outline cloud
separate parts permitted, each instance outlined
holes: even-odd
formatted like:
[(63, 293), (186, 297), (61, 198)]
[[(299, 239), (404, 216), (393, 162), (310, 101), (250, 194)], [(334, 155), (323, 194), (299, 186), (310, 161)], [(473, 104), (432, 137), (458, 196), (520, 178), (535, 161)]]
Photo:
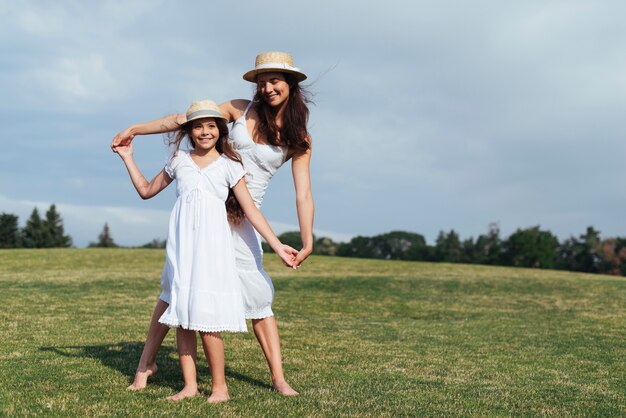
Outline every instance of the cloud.
[[(503, 232), (538, 223), (562, 236), (580, 233), (590, 223), (609, 235), (626, 235), (626, 221), (622, 214), (626, 198), (617, 185), (626, 182), (623, 110), (626, 106), (626, 28), (622, 22), (626, 4), (618, 1), (532, 1), (513, 3), (490, 1), (390, 2), (367, 5), (322, 0), (313, 7), (274, 0), (265, 3), (274, 21), (299, 23), (285, 35), (284, 25), (263, 24), (257, 9), (244, 3), (216, 4), (189, 2), (184, 9), (174, 3), (142, 1), (0, 3), (3, 22), (0, 33), (4, 53), (0, 55), (0, 139), (6, 147), (0, 159), (0, 189), (6, 197), (67, 203), (91, 208), (100, 216), (82, 240), (95, 240), (107, 216), (120, 217), (119, 213), (97, 212), (96, 207), (131, 208), (134, 201), (124, 172), (106, 149), (113, 135), (128, 125), (184, 110), (192, 99), (251, 98), (252, 85), (240, 79), (260, 51), (291, 50), (297, 64), (309, 74), (317, 105), (310, 108), (313, 139), (312, 181), (316, 207), (316, 225), (346, 234), (372, 235), (397, 229), (420, 232), (433, 241), (439, 229), (455, 228), (462, 236), (482, 234), (490, 221), (501, 221)], [(268, 216), (290, 226), (297, 224), (292, 181), (287, 165), (272, 183), (263, 207)], [(158, 172), (165, 158), (161, 139), (137, 139), (137, 159), (148, 175)], [(145, 231), (147, 241), (163, 226), (157, 222)], [(167, 214), (169, 200), (150, 202)]]

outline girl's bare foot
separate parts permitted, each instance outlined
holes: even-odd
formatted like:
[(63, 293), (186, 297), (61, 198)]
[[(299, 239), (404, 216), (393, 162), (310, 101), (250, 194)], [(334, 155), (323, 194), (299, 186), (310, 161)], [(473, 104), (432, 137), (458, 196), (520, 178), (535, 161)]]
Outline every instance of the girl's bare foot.
[(291, 387), (284, 379), (283, 381), (279, 382), (273, 382), (273, 386), (274, 390), (275, 390), (282, 395), (287, 396), (297, 396), (300, 394), (292, 388)]
[(208, 398), (207, 401), (210, 403), (218, 403), (227, 402), (230, 398), (227, 390), (213, 390), (211, 394)]
[(175, 395), (167, 397), (168, 402), (169, 401), (179, 401), (183, 399), (196, 396), (198, 393), (197, 386), (193, 387), (191, 387), (185, 386), (180, 392)]
[(133, 391), (145, 389), (147, 383), (148, 377), (152, 376), (157, 373), (158, 368), (156, 364), (151, 365), (145, 368), (146, 369), (137, 370), (135, 376), (133, 383), (126, 388), (129, 390), (133, 390)]

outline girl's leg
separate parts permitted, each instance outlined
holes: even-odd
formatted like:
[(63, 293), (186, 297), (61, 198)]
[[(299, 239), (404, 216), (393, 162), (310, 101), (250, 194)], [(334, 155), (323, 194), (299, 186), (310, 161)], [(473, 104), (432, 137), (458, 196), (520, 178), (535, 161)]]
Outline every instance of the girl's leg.
[(272, 384), (275, 390), (281, 394), (287, 396), (295, 396), (299, 395), (286, 381), (283, 373), (279, 334), (277, 324), (274, 316), (261, 319), (253, 319), (252, 322), (255, 334), (261, 346), (269, 366), (272, 379)]
[(208, 399), (208, 402), (213, 403), (225, 402), (230, 400), (225, 379), (224, 345), (220, 333), (206, 333), (200, 332), (201, 336), (205, 355), (211, 371), (211, 394)]
[(166, 399), (173, 401), (178, 401), (188, 397), (192, 397), (198, 394), (196, 374), (196, 367), (195, 365), (197, 353), (197, 347), (195, 331), (178, 328), (176, 334), (179, 359), (184, 380), (184, 388), (177, 394), (169, 397)]
[(168, 308), (168, 304), (160, 299), (159, 299), (154, 309), (146, 340), (142, 354), (138, 364), (134, 380), (132, 384), (126, 389), (133, 390), (140, 390), (146, 387), (148, 378), (156, 373), (158, 368), (156, 362), (156, 357), (159, 349), (170, 328), (158, 322), (159, 319)]

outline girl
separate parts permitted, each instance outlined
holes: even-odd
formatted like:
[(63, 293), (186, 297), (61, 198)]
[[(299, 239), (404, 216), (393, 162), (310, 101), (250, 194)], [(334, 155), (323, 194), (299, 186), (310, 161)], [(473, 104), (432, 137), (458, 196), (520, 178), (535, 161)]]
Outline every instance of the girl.
[[(307, 95), (300, 83), (308, 77), (294, 65), (291, 55), (280, 52), (268, 52), (257, 55), (254, 68), (243, 75), (244, 79), (256, 84), (256, 92), (252, 101), (242, 99), (230, 100), (220, 105), (220, 110), (229, 122), (234, 122), (229, 140), (241, 155), (250, 191), (256, 205), (260, 207), (266, 190), (274, 174), (286, 161), (290, 160), (294, 182), (297, 212), (303, 246), (295, 259), (294, 267), (298, 267), (311, 253), (313, 246), (313, 223), (314, 207), (310, 182), (311, 141), (307, 128), (308, 116)], [(267, 360), (271, 375), (272, 385), (280, 394), (294, 396), (299, 394), (286, 382), (283, 371), (278, 327), (271, 308), (274, 292), (271, 280), (263, 269), (261, 245), (251, 225), (245, 220), (233, 228), (233, 238), (236, 252), (236, 264), (243, 292), (246, 317), (252, 320), (254, 332)], [(134, 380), (128, 389), (137, 390), (146, 388), (147, 378), (157, 372), (156, 355), (169, 328), (158, 323), (158, 319), (167, 308), (167, 304), (159, 299), (154, 310), (146, 341)], [(176, 130), (185, 120), (185, 114), (179, 114), (128, 127), (113, 138), (111, 146), (114, 152), (120, 144), (130, 143), (135, 135), (159, 133)]]
[[(247, 332), (240, 286), (235, 265), (234, 249), (227, 215), (234, 224), (241, 220), (243, 211), (247, 218), (278, 254), (285, 265), (292, 266), (297, 253), (294, 249), (281, 244), (251, 198), (243, 178), (245, 172), (236, 153), (227, 141), (228, 129), (218, 106), (209, 100), (192, 103), (185, 116), (185, 120), (174, 138), (175, 151), (163, 170), (150, 182), (145, 179), (133, 160), (131, 143), (117, 148), (138, 193), (144, 199), (152, 198), (176, 179), (177, 185), (177, 200), (171, 214), (166, 249), (166, 261), (162, 275), (162, 292), (159, 298), (169, 306), (157, 321), (165, 326), (177, 328), (177, 346), (185, 384), (179, 393), (167, 399), (176, 401), (198, 394), (195, 368), (196, 350), (195, 330), (200, 332), (205, 354), (211, 370), (212, 390), (208, 402), (223, 402), (229, 399), (224, 373), (224, 347), (219, 331)], [(186, 137), (190, 138), (191, 151), (180, 150), (180, 143)], [(235, 196), (228, 198), (230, 188)]]

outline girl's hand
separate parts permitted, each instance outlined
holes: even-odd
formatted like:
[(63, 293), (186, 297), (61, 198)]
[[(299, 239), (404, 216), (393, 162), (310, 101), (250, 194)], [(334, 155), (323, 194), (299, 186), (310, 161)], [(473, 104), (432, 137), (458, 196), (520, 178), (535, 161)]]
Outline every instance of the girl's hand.
[(284, 265), (288, 267), (292, 267), (297, 255), (298, 255), (298, 251), (287, 245), (282, 244), (277, 248), (275, 249), (276, 253), (281, 259)]
[(312, 252), (312, 248), (303, 248), (301, 251), (297, 252), (292, 266), (294, 269), (298, 269), (301, 265), (308, 257)]
[(133, 153), (133, 147), (132, 143), (128, 143), (127, 145), (119, 145), (114, 148), (113, 149), (114, 152), (118, 153), (122, 159), (122, 160), (126, 160), (128, 158), (132, 157)]
[(111, 145), (111, 149), (115, 152), (119, 152), (119, 145), (129, 145), (133, 139), (135, 135), (132, 130), (132, 127), (128, 127), (116, 135), (113, 139)]

